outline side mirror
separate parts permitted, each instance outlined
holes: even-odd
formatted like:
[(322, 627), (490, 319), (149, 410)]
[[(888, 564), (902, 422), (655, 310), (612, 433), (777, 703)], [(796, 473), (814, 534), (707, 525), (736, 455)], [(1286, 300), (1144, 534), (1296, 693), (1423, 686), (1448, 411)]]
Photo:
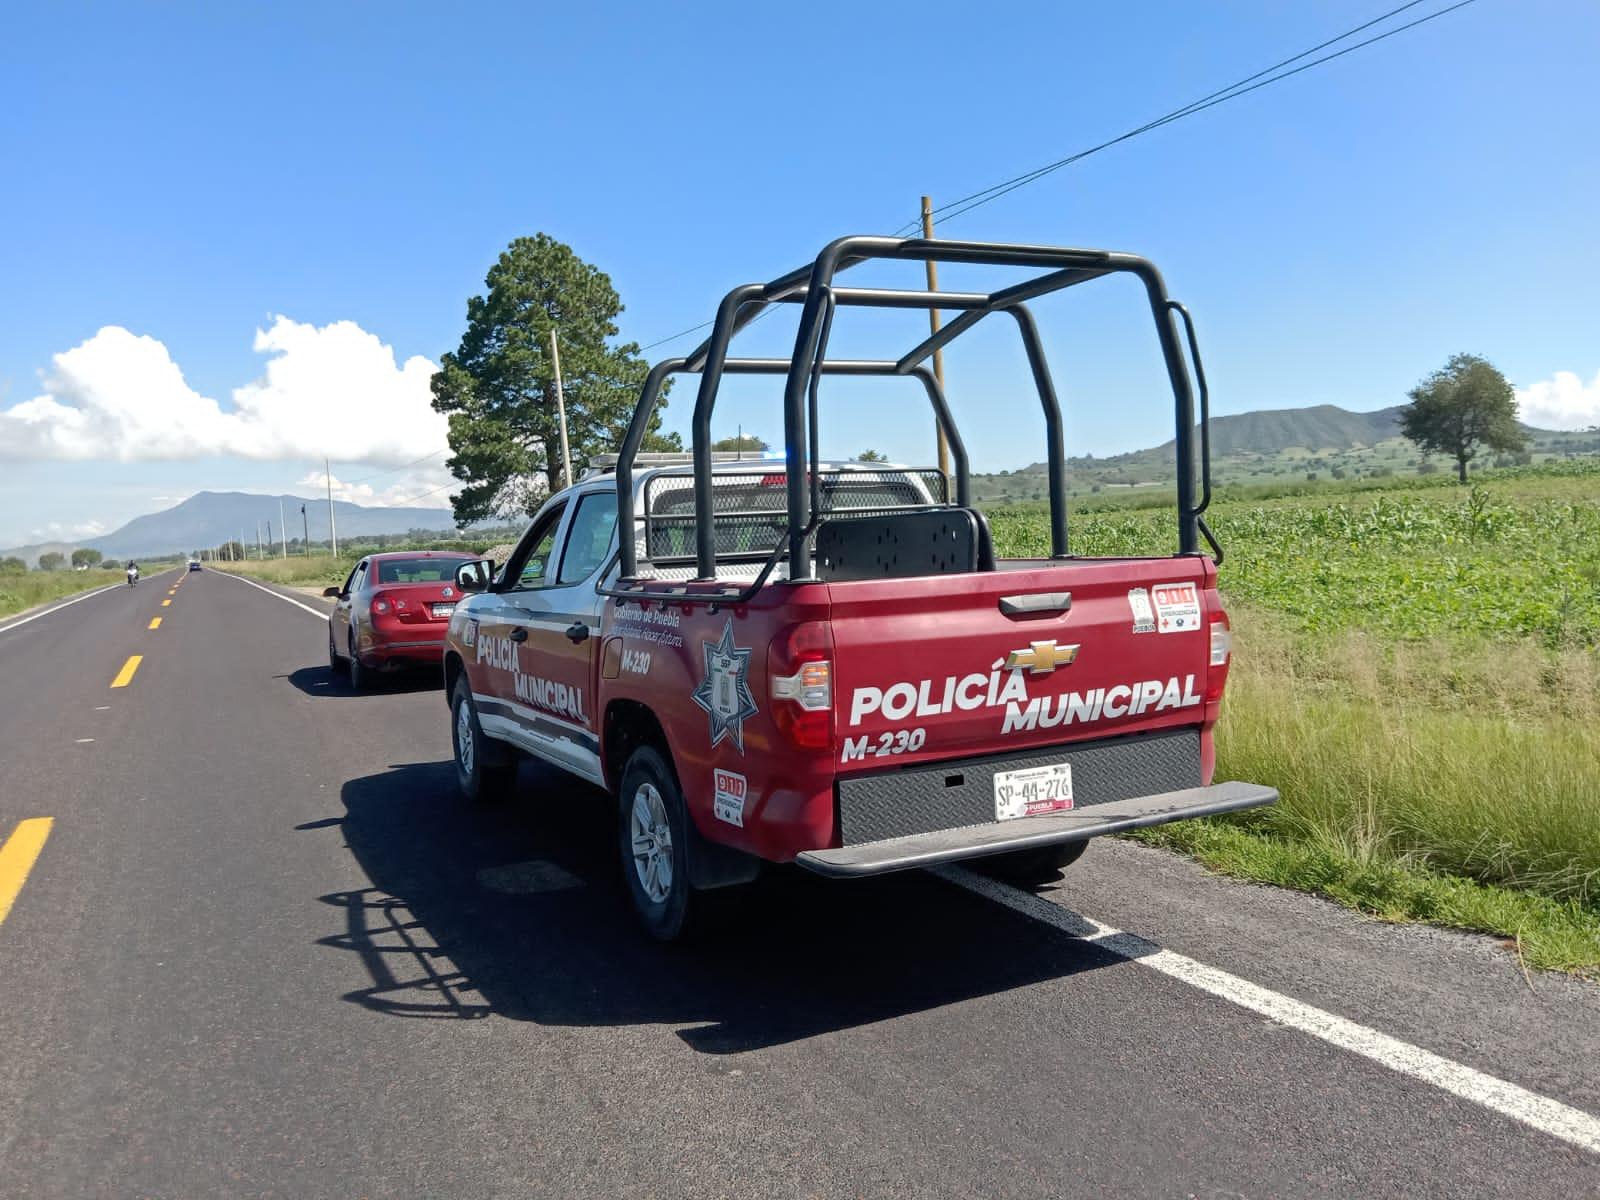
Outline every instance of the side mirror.
[(339, 598), (341, 594), (341, 589), (337, 586), (331, 586), (323, 589), (322, 596), (325, 598)]
[(460, 564), (456, 569), (455, 580), (457, 588), (463, 593), (488, 591), (493, 579), (495, 565), (492, 559), (481, 559)]

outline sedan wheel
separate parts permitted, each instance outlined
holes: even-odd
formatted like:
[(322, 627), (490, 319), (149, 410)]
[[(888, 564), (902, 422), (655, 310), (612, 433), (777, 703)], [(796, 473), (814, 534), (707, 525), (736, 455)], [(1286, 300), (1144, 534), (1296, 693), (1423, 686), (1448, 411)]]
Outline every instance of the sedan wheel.
[(363, 666), (357, 654), (354, 628), (352, 627), (348, 639), (348, 647), (349, 651), (348, 662), (349, 682), (353, 691), (359, 692), (365, 690), (370, 684), (370, 678), (371, 672)]

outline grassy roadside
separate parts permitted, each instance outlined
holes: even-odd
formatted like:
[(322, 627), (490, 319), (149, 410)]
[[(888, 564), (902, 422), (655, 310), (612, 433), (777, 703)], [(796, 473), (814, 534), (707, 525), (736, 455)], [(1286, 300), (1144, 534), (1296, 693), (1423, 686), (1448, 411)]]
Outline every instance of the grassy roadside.
[(94, 569), (89, 570), (31, 571), (0, 575), (0, 618), (12, 616), (37, 606), (62, 599), (113, 583), (123, 583), (125, 578), (122, 569)]
[(358, 560), (358, 556), (335, 556), (327, 554), (229, 562), (210, 562), (204, 565), (206, 569), (238, 574), (286, 586), (305, 587), (323, 587), (342, 584)]
[(1141, 840), (1180, 850), (1223, 873), (1313, 892), (1388, 920), (1413, 920), (1498, 934), (1514, 942), (1527, 964), (1600, 977), (1600, 808), (1593, 801), (1600, 784), (1600, 658), (1591, 650), (1463, 639), (1392, 643), (1359, 631), (1310, 639), (1269, 614), (1234, 610), (1238, 651), (1218, 732), (1218, 777), (1264, 780), (1281, 789), (1279, 805), (1232, 819), (1184, 823), (1138, 834)]

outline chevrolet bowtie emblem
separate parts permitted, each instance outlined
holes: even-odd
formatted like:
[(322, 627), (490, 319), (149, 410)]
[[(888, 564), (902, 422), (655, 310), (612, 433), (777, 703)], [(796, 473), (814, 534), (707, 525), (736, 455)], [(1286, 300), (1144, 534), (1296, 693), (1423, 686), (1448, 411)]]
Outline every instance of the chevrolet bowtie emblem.
[(1080, 647), (1076, 645), (1059, 646), (1052, 640), (1031, 643), (1028, 648), (1009, 652), (1005, 665), (1007, 670), (1027, 667), (1034, 675), (1051, 673), (1059, 666), (1068, 666), (1074, 661)]

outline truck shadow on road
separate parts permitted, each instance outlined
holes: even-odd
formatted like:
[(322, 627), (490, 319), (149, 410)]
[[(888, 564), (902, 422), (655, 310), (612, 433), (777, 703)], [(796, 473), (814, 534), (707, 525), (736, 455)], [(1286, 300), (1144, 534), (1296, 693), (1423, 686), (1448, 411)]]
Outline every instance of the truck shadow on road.
[(717, 893), (710, 930), (690, 945), (658, 946), (637, 929), (622, 889), (614, 820), (605, 794), (533, 764), (523, 765), (519, 803), (476, 808), (459, 799), (450, 762), (405, 764), (343, 785), (344, 815), (302, 825), (309, 835), (338, 826), (372, 886), (320, 898), (342, 914), (344, 928), (319, 943), (359, 955), (373, 983), (344, 997), (379, 1014), (426, 1019), (474, 1019), (491, 1014), (550, 1025), (590, 1026), (671, 1024), (694, 1049), (720, 1055), (787, 1043), (1116, 964), (1123, 959), (918, 872), (850, 883), (821, 880), (797, 869), (774, 869), (753, 886)]

